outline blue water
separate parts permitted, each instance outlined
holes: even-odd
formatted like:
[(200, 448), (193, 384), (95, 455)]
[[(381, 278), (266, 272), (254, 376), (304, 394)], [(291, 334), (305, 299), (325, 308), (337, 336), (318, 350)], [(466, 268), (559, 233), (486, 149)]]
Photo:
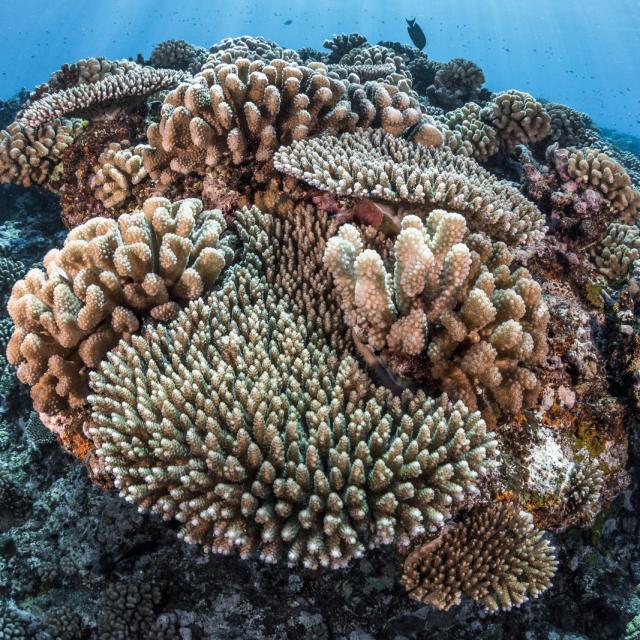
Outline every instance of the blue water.
[(454, 57), (467, 57), (483, 67), (490, 90), (516, 88), (588, 112), (598, 124), (638, 136), (640, 132), (640, 0), (428, 0), (369, 1), (327, 0), (316, 2), (229, 0), (0, 0), (0, 35), (3, 46), (0, 61), (0, 97), (8, 97), (24, 86), (31, 87), (47, 79), (51, 71), (79, 58), (100, 55), (112, 58), (135, 56), (139, 51), (147, 56), (155, 42), (176, 37), (207, 47), (226, 36), (261, 35), (293, 48), (308, 46), (320, 49), (324, 38), (336, 33), (358, 31), (371, 41), (394, 40), (409, 43), (404, 17), (416, 17), (427, 35), (427, 55), (442, 62)]

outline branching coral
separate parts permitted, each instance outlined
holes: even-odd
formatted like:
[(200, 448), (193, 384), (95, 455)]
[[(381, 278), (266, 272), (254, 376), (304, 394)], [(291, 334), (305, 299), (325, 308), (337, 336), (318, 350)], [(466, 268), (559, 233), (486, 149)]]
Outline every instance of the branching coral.
[(344, 225), (327, 244), (325, 259), (341, 297), (347, 323), (376, 351), (388, 348), (405, 356), (427, 354), (429, 376), (439, 381), (445, 391), (474, 408), (478, 405), (477, 396), (486, 397), (507, 411), (516, 412), (536, 399), (538, 386), (535, 375), (522, 364), (540, 364), (547, 355), (546, 334), (548, 315), (539, 286), (525, 269), (509, 270), (512, 257), (503, 242), (492, 243), (484, 234), (469, 234), (463, 216), (435, 209), (424, 223), (414, 215), (405, 217), (393, 251), (393, 277), (389, 274), (380, 255), (372, 249), (366, 249), (358, 230), (351, 225)]
[(111, 352), (91, 379), (94, 428), (90, 431), (123, 496), (142, 507), (183, 522), (182, 537), (216, 552), (248, 555), (258, 550), (263, 561), (339, 568), (361, 555), (367, 545), (406, 544), (420, 533), (437, 528), (460, 500), (473, 491), (479, 475), (492, 466), (496, 443), (478, 413), (472, 414), (460, 403), (452, 407), (445, 400), (433, 401), (423, 394), (396, 396), (383, 388), (375, 388), (351, 356), (339, 358), (320, 333), (308, 329), (303, 319), (268, 285), (263, 271), (274, 257), (268, 246), (271, 218), (254, 209), (237, 212), (235, 219), (246, 242), (244, 263), (232, 268), (221, 290), (188, 306), (172, 324), (149, 331), (147, 338), (135, 336)]
[(405, 560), (402, 582), (410, 597), (445, 610), (459, 604), (463, 595), (470, 597), (490, 611), (507, 610), (541, 594), (549, 587), (557, 566), (553, 549), (534, 526), (532, 516), (508, 502), (501, 502), (473, 512), (460, 523), (446, 531), (437, 539), (417, 548)]
[(587, 148), (570, 148), (568, 152), (566, 170), (569, 176), (583, 186), (594, 188), (602, 194), (610, 209), (623, 221), (635, 221), (640, 215), (640, 192), (635, 190), (628, 174), (620, 164), (605, 154), (595, 149)]
[(338, 71), (342, 70), (346, 74), (354, 73), (361, 83), (370, 80), (382, 80), (386, 83), (397, 86), (400, 90), (409, 93), (412, 82), (411, 76), (401, 56), (396, 55), (392, 50), (380, 45), (376, 45), (353, 49), (340, 58), (338, 65), (330, 65), (330, 69)]
[(145, 145), (138, 145), (131, 148), (127, 140), (120, 143), (112, 143), (101, 153), (92, 181), (92, 186), (95, 190), (97, 198), (104, 203), (105, 208), (115, 208), (124, 205), (131, 196), (131, 187), (141, 183), (148, 175), (143, 165), (142, 153)]
[(512, 152), (518, 144), (531, 144), (542, 140), (548, 136), (551, 130), (550, 126), (551, 120), (549, 115), (542, 104), (526, 93), (514, 90), (510, 90), (497, 94), (482, 110), (481, 114), (483, 119), (497, 130), (500, 141), (507, 152)]
[(54, 120), (38, 127), (33, 127), (15, 122), (9, 125), (6, 130), (0, 131), (0, 183), (14, 183), (27, 187), (33, 185), (43, 185), (48, 181), (55, 167), (61, 160), (62, 153), (70, 146), (83, 130), (83, 122), (76, 119)]
[(591, 259), (602, 274), (608, 279), (616, 283), (621, 281), (626, 277), (633, 265), (640, 257), (640, 229), (635, 225), (628, 225), (614, 222), (610, 224), (605, 234), (598, 243), (590, 248)]
[(471, 102), (459, 108), (437, 117), (436, 121), (443, 124), (445, 144), (456, 154), (471, 157), (480, 162), (485, 162), (499, 151), (499, 145), (496, 130), (482, 121), (481, 116), (481, 108), (478, 104)]
[(20, 115), (18, 122), (31, 127), (37, 127), (54, 119), (67, 115), (82, 115), (94, 108), (134, 99), (138, 99), (163, 89), (171, 89), (190, 76), (184, 72), (166, 69), (157, 69), (135, 65), (123, 74), (108, 74), (95, 83), (81, 84), (74, 87), (45, 95), (27, 107)]
[(323, 44), (323, 48), (331, 50), (327, 62), (332, 63), (336, 63), (340, 61), (342, 57), (352, 50), (363, 46), (367, 44), (367, 38), (355, 32), (350, 34), (335, 34), (330, 38), (324, 40)]
[(157, 68), (174, 69), (188, 71), (193, 74), (197, 73), (206, 61), (208, 54), (206, 48), (194, 46), (183, 40), (170, 39), (159, 43), (152, 50), (149, 60), (150, 65)]
[(491, 175), (470, 158), (454, 156), (449, 149), (432, 148), (393, 137), (378, 130), (343, 134), (338, 138), (327, 136), (296, 142), (276, 153), (274, 163), (278, 170), (338, 196), (378, 199), (406, 205), (420, 205), (424, 212), (439, 207), (464, 214), (471, 231), (481, 230), (513, 246), (535, 242), (541, 239), (544, 232), (544, 218), (539, 210), (515, 189)]
[(550, 117), (550, 132), (549, 137), (552, 143), (557, 142), (561, 147), (578, 146), (585, 144), (587, 136), (587, 130), (591, 124), (591, 119), (584, 113), (578, 112), (563, 104), (551, 103), (544, 103), (545, 108)]
[(568, 486), (566, 490), (565, 501), (567, 511), (574, 516), (578, 522), (591, 524), (596, 515), (604, 480), (604, 476), (597, 461), (589, 460), (573, 465), (568, 481)]
[(448, 109), (454, 109), (463, 105), (464, 103), (475, 99), (481, 86), (485, 80), (483, 71), (473, 62), (460, 58), (455, 58), (439, 67), (435, 74), (433, 82), (426, 90), (430, 101), (434, 105)]
[(150, 147), (144, 154), (145, 166), (153, 178), (167, 185), (176, 175), (204, 171), (207, 167), (230, 161), (237, 165), (252, 158), (258, 161), (268, 160), (279, 145), (286, 144), (324, 130), (334, 132), (352, 129), (359, 124), (377, 123), (398, 136), (411, 128), (413, 136), (423, 136), (438, 131), (423, 119), (418, 108), (407, 95), (390, 86), (373, 83), (350, 86), (345, 101), (341, 99), (346, 90), (342, 83), (310, 68), (283, 60), (273, 60), (269, 63), (240, 59), (232, 64), (221, 64), (198, 75), (191, 83), (182, 85), (168, 95), (163, 106), (161, 123), (150, 126), (148, 133)]
[(145, 312), (153, 318), (165, 321), (175, 315), (178, 302), (197, 298), (210, 288), (233, 255), (228, 239), (221, 237), (227, 225), (220, 211), (203, 211), (199, 200), (186, 200), (172, 203), (162, 198), (151, 198), (144, 203), (143, 210), (119, 216), (118, 221), (104, 218), (95, 218), (71, 231), (62, 249), (49, 251), (44, 260), (46, 272), (34, 268), (14, 286), (8, 308), (16, 327), (7, 348), (8, 362), (18, 365), (18, 379), (29, 385), (36, 410), (49, 414), (67, 406), (78, 406), (86, 401), (85, 384), (87, 369), (97, 366), (106, 352), (116, 344), (120, 336), (136, 331), (141, 326), (136, 313)]

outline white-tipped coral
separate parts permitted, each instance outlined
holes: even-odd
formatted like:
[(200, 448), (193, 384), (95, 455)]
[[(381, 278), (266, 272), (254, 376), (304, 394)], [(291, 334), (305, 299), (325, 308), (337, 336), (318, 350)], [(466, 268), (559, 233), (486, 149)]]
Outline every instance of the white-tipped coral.
[(117, 346), (91, 376), (92, 434), (106, 468), (115, 475), (121, 494), (134, 504), (182, 522), (181, 537), (217, 553), (259, 554), (264, 561), (341, 569), (368, 547), (394, 543), (405, 545), (424, 532), (437, 529), (464, 498), (475, 492), (478, 478), (495, 464), (496, 442), (478, 413), (471, 413), (460, 403), (451, 406), (446, 399), (432, 400), (421, 393), (398, 396), (373, 384), (351, 356), (340, 356), (267, 281), (265, 270), (274, 258), (264, 233), (273, 223), (255, 208), (237, 212), (235, 220), (245, 241), (243, 262), (231, 268), (222, 288), (206, 299), (193, 302), (169, 325), (162, 325)]
[(445, 610), (459, 604), (464, 595), (483, 605), (489, 611), (508, 610), (540, 595), (549, 588), (557, 567), (553, 547), (544, 539), (541, 531), (537, 530), (529, 513), (519, 510), (517, 506), (507, 502), (499, 502), (473, 512), (444, 532), (438, 538), (415, 549), (405, 560), (402, 583), (411, 598)]
[(173, 203), (163, 198), (151, 198), (144, 203), (143, 210), (121, 215), (118, 219), (94, 218), (70, 232), (61, 250), (53, 249), (44, 257), (45, 271), (34, 269), (15, 284), (7, 307), (16, 327), (7, 347), (8, 362), (18, 365), (18, 379), (29, 385), (36, 410), (49, 413), (86, 402), (86, 370), (97, 366), (107, 351), (115, 345), (120, 337), (138, 330), (140, 326), (138, 314), (144, 313), (158, 320), (167, 321), (177, 313), (179, 302), (195, 299), (211, 288), (225, 266), (233, 258), (233, 250), (222, 235), (226, 228), (224, 217), (219, 211), (204, 211), (199, 200), (186, 200)]
[(590, 256), (599, 271), (609, 280), (615, 283), (620, 282), (625, 278), (636, 261), (640, 259), (640, 230), (637, 225), (630, 225), (614, 222), (609, 225), (605, 234), (600, 241), (590, 248)]
[(464, 218), (456, 213), (434, 210), (424, 223), (414, 215), (405, 217), (393, 251), (393, 277), (389, 274), (381, 256), (372, 249), (367, 249), (356, 227), (345, 224), (326, 246), (325, 260), (341, 297), (346, 321), (373, 350), (380, 351), (387, 347), (401, 357), (424, 354), (428, 360), (428, 373), (448, 393), (475, 409), (479, 397), (510, 412), (518, 411), (537, 397), (538, 383), (534, 373), (522, 365), (542, 363), (547, 353), (546, 334), (549, 313), (541, 295), (541, 288), (523, 267), (513, 271), (509, 268), (512, 258), (504, 243), (491, 241), (483, 234), (469, 234)]

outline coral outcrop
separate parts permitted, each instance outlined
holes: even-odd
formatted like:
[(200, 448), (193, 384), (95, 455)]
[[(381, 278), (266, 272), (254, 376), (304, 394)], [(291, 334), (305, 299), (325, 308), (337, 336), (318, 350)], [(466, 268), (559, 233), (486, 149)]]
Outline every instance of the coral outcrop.
[(201, 201), (187, 200), (174, 203), (162, 198), (152, 198), (146, 201), (142, 210), (120, 216), (117, 221), (104, 218), (95, 218), (73, 230), (68, 236), (62, 249), (50, 251), (44, 258), (45, 271), (33, 269), (14, 286), (8, 305), (9, 312), (16, 326), (7, 348), (8, 361), (18, 366), (18, 378), (30, 386), (36, 411), (51, 413), (86, 403), (85, 381), (88, 369), (95, 368), (122, 335), (127, 335), (141, 327), (138, 315), (143, 312), (153, 318), (165, 321), (175, 315), (179, 302), (197, 298), (210, 288), (233, 255), (233, 250), (222, 236), (227, 226), (220, 211), (203, 211)]
[(590, 249), (591, 258), (597, 268), (606, 278), (615, 283), (621, 282), (626, 276), (640, 257), (640, 230), (637, 225), (629, 225), (614, 222), (610, 224), (605, 234), (597, 244)]
[(534, 525), (531, 515), (508, 502), (502, 502), (474, 512), (456, 526), (442, 533), (440, 537), (417, 548), (405, 561), (402, 582), (410, 597), (445, 610), (460, 603), (463, 594), (480, 603), (489, 611), (506, 610), (519, 606), (531, 598), (537, 598), (549, 587), (557, 566), (553, 548)]
[(268, 243), (269, 217), (247, 208), (235, 215), (246, 243), (244, 263), (233, 268), (220, 291), (187, 307), (173, 323), (119, 344), (91, 377), (92, 436), (123, 497), (166, 518), (174, 517), (183, 523), (182, 537), (219, 553), (259, 554), (265, 562), (282, 560), (312, 568), (345, 566), (370, 546), (393, 543), (405, 546), (419, 534), (438, 528), (454, 507), (475, 490), (479, 477), (492, 466), (496, 443), (479, 414), (457, 405), (406, 392), (400, 398), (373, 384), (351, 356), (339, 358), (318, 332), (308, 331), (303, 320), (268, 286), (264, 271), (272, 258)]
[(156, 68), (173, 69), (187, 71), (195, 75), (201, 68), (207, 59), (208, 53), (205, 48), (194, 46), (183, 40), (170, 39), (159, 43), (153, 48), (149, 60), (149, 64)]
[(448, 110), (460, 107), (465, 103), (477, 99), (479, 91), (485, 80), (484, 74), (481, 68), (473, 62), (460, 58), (455, 58), (444, 64), (440, 65), (435, 74), (432, 85), (426, 88), (426, 92), (431, 104)]

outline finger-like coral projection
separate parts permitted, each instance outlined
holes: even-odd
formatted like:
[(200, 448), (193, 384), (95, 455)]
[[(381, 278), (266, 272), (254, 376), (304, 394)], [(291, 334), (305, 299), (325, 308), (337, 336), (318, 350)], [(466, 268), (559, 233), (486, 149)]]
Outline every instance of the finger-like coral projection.
[(18, 365), (18, 379), (29, 385), (36, 410), (49, 413), (86, 403), (86, 370), (97, 366), (107, 351), (115, 345), (120, 337), (138, 330), (140, 326), (139, 314), (143, 312), (155, 319), (166, 321), (176, 314), (179, 302), (198, 298), (211, 287), (233, 255), (229, 237), (221, 237), (227, 226), (220, 211), (204, 211), (199, 200), (186, 200), (173, 203), (163, 198), (150, 198), (145, 202), (142, 210), (120, 216), (117, 221), (105, 218), (95, 218), (71, 231), (62, 249), (50, 251), (44, 258), (45, 271), (34, 269), (15, 284), (7, 307), (16, 327), (7, 348), (8, 362)]
[(515, 412), (536, 400), (538, 389), (536, 375), (522, 365), (542, 363), (547, 353), (546, 334), (549, 314), (541, 295), (541, 288), (524, 268), (510, 270), (512, 257), (503, 242), (492, 242), (483, 234), (469, 234), (464, 218), (460, 214), (436, 210), (428, 215), (425, 224), (414, 214), (405, 217), (395, 243), (390, 275), (381, 256), (374, 249), (367, 249), (357, 227), (345, 224), (327, 244), (324, 257), (341, 297), (347, 323), (377, 352), (387, 348), (404, 356), (427, 355), (429, 376), (439, 382), (443, 389), (474, 409), (478, 406), (478, 396), (497, 404), (504, 410)]
[(212, 69), (206, 69), (190, 83), (184, 83), (168, 95), (163, 106), (161, 123), (151, 125), (148, 131), (149, 146), (144, 155), (144, 163), (151, 176), (166, 185), (179, 174), (202, 173), (206, 168), (227, 162), (238, 164), (251, 160), (267, 161), (279, 146), (324, 131), (336, 133), (363, 125), (376, 124), (396, 135), (409, 131), (418, 139), (431, 133), (441, 134), (423, 118), (416, 102), (393, 86), (376, 83), (350, 86), (344, 101), (345, 87), (340, 81), (308, 68), (285, 60), (277, 59), (268, 63), (241, 58), (232, 64), (221, 64)]
[(497, 179), (470, 158), (455, 156), (449, 149), (428, 147), (391, 136), (379, 130), (343, 134), (339, 137), (325, 136), (295, 142), (275, 153), (274, 164), (278, 170), (338, 196), (377, 199), (405, 205), (420, 205), (424, 212), (440, 207), (463, 214), (471, 231), (482, 231), (513, 246), (536, 242), (544, 235), (544, 218), (540, 211), (516, 189)]
[(83, 122), (77, 119), (62, 119), (49, 122), (41, 126), (35, 127), (14, 122), (0, 132), (0, 183), (13, 183), (28, 187), (34, 185), (43, 185), (48, 182), (65, 149), (71, 145), (84, 129)]
[(566, 171), (570, 177), (585, 187), (592, 187), (601, 193), (612, 211), (622, 220), (627, 222), (636, 220), (640, 214), (640, 192), (635, 190), (628, 174), (620, 164), (605, 154), (596, 149), (586, 148), (570, 148), (568, 152)]
[(105, 208), (116, 208), (124, 205), (131, 196), (132, 187), (141, 183), (148, 175), (143, 163), (142, 155), (145, 145), (138, 145), (134, 147), (129, 146), (128, 140), (122, 142), (109, 144), (99, 157), (92, 183), (97, 198), (104, 203)]
[(496, 130), (481, 120), (481, 108), (478, 104), (471, 102), (459, 108), (437, 117), (436, 121), (444, 125), (444, 135), (445, 143), (455, 154), (471, 157), (480, 162), (485, 162), (499, 151), (499, 145)]
[(460, 603), (463, 595), (470, 597), (490, 611), (508, 610), (542, 594), (550, 586), (557, 567), (553, 549), (533, 523), (532, 516), (511, 503), (501, 502), (473, 512), (460, 523), (442, 533), (440, 537), (417, 548), (405, 559), (402, 583), (411, 598), (447, 610)]
[(629, 225), (614, 222), (610, 224), (605, 234), (600, 241), (590, 248), (591, 259), (598, 269), (605, 277), (613, 282), (621, 282), (626, 277), (633, 265), (640, 257), (640, 230), (637, 225)]
[(91, 376), (92, 434), (107, 469), (114, 474), (122, 496), (144, 508), (183, 522), (181, 536), (214, 552), (247, 556), (255, 552), (266, 562), (285, 561), (291, 565), (340, 568), (362, 554), (366, 547), (393, 543), (405, 545), (423, 532), (436, 529), (464, 498), (474, 492), (479, 476), (492, 467), (497, 444), (478, 413), (471, 413), (460, 403), (451, 406), (445, 398), (435, 401), (420, 393), (396, 396), (386, 389), (374, 386), (352, 356), (341, 356), (329, 346), (321, 332), (310, 329), (302, 315), (267, 282), (266, 273), (274, 258), (270, 245), (271, 218), (254, 208), (237, 211), (235, 220), (245, 241), (243, 262), (231, 268), (222, 287), (206, 300), (193, 301), (170, 325), (162, 325), (117, 346)]
[(551, 120), (549, 115), (542, 104), (526, 93), (514, 90), (499, 93), (481, 110), (482, 118), (497, 130), (500, 141), (507, 152), (512, 152), (519, 143), (526, 145), (540, 141), (547, 137), (551, 131), (550, 124)]
[(233, 63), (242, 58), (253, 61), (260, 60), (266, 63), (278, 59), (286, 60), (294, 64), (300, 64), (301, 60), (296, 51), (282, 47), (276, 43), (261, 36), (242, 36), (234, 38), (226, 38), (210, 48), (210, 52), (203, 69), (214, 69), (220, 63)]
[(328, 56), (327, 62), (332, 63), (336, 63), (340, 61), (342, 57), (352, 50), (363, 46), (367, 44), (367, 38), (360, 34), (354, 32), (350, 34), (335, 34), (330, 38), (324, 40), (323, 44), (323, 48), (331, 50)]
[(20, 114), (18, 122), (26, 126), (37, 127), (52, 120), (68, 115), (80, 115), (85, 114), (95, 108), (119, 103), (125, 101), (139, 99), (163, 89), (171, 89), (189, 76), (186, 72), (168, 69), (158, 69), (135, 65), (122, 74), (108, 74), (93, 83), (80, 84), (57, 92), (46, 94), (31, 104)]
[(208, 54), (206, 48), (194, 46), (183, 40), (170, 39), (159, 43), (153, 48), (149, 60), (149, 64), (156, 68), (174, 69), (188, 71), (193, 74), (197, 73), (206, 61)]
[(473, 62), (460, 58), (455, 58), (440, 66), (435, 74), (433, 84), (428, 87), (426, 91), (431, 104), (447, 109), (455, 109), (476, 98), (479, 90), (485, 79), (482, 69)]

